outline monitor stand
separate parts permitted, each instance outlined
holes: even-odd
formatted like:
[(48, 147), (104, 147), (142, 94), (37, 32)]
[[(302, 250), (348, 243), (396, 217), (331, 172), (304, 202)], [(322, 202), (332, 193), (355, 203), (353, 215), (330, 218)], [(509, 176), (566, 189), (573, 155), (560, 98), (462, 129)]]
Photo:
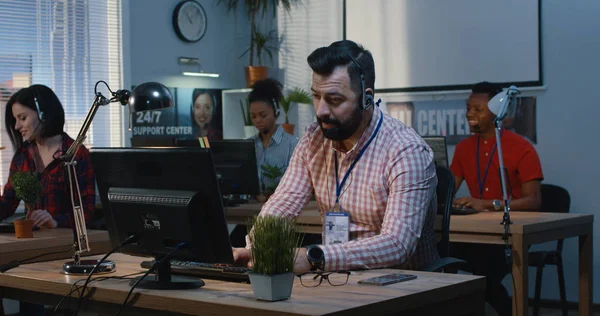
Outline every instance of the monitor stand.
[[(169, 290), (192, 289), (198, 288), (204, 286), (205, 284), (201, 279), (192, 277), (180, 276), (173, 276), (171, 273), (171, 267), (170, 259), (157, 265), (153, 274), (149, 274), (146, 278), (140, 281), (137, 286), (138, 288), (149, 289)], [(135, 278), (130, 283), (131, 286), (140, 278)], [(159, 261), (156, 258), (154, 262)]]

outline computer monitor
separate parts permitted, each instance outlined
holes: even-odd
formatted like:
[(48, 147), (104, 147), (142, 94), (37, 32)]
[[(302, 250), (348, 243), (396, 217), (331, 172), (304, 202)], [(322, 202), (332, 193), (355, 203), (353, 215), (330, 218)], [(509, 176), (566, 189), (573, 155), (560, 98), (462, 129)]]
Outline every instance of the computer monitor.
[[(243, 140), (239, 139), (231, 140), (208, 141), (219, 180), (220, 190), (223, 195), (256, 195), (260, 194), (258, 174), (254, 140)], [(200, 143), (198, 139), (181, 139), (175, 141), (175, 146), (180, 147), (200, 147)]]
[[(173, 251), (176, 246), (183, 242), (185, 246), (173, 253), (171, 259), (175, 260), (233, 264), (233, 257), (221, 197), (211, 154), (208, 149), (196, 148), (92, 148), (90, 152), (110, 239), (115, 248), (120, 242), (133, 235), (139, 236), (139, 241), (122, 247), (120, 251), (127, 254), (143, 256), (152, 256), (158, 259)], [(164, 260), (156, 270), (156, 280), (143, 280), (138, 286), (145, 288), (193, 288), (201, 286), (205, 283), (198, 279), (170, 276), (170, 260)]]
[(131, 138), (131, 146), (136, 148), (141, 147), (170, 147), (174, 146), (175, 142), (175, 138), (171, 137), (163, 136), (136, 136)]
[(425, 141), (431, 148), (434, 154), (434, 159), (436, 166), (440, 166), (448, 168), (449, 167), (447, 150), (446, 137), (444, 136), (426, 136), (422, 138), (425, 140)]

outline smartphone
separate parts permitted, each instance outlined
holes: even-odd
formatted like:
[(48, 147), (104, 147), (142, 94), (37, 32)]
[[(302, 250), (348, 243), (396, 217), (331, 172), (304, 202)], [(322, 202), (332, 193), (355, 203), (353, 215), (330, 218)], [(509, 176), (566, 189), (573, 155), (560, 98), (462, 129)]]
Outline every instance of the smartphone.
[(358, 281), (359, 284), (369, 284), (382, 286), (400, 282), (416, 279), (418, 277), (415, 275), (411, 275), (395, 273), (396, 274), (390, 274), (378, 277), (370, 278)]

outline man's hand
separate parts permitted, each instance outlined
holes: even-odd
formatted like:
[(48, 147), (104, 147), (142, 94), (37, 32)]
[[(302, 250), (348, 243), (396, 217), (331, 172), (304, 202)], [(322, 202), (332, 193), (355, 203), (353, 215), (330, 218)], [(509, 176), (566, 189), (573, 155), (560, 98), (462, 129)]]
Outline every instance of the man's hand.
[(294, 270), (294, 273), (298, 275), (303, 274), (310, 271), (311, 267), (311, 265), (307, 258), (307, 249), (305, 248), (297, 248), (297, 253)]
[(243, 248), (234, 248), (232, 247), (234, 262), (237, 264), (245, 266), (252, 268), (251, 254), (249, 249)]
[(46, 210), (35, 210), (28, 215), (28, 219), (30, 219), (34, 221), (34, 225), (39, 227), (50, 228), (55, 228), (57, 227), (57, 223), (53, 218), (51, 214)]
[(478, 211), (483, 211), (487, 210), (486, 201), (480, 199), (476, 199), (472, 197), (461, 197), (463, 198), (459, 198), (454, 201), (454, 207), (463, 207), (472, 208)]

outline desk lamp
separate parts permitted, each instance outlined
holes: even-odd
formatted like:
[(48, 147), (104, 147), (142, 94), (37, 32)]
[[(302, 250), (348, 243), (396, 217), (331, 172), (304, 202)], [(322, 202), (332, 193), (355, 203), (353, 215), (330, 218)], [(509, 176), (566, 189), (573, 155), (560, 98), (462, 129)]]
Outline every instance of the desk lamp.
[(488, 102), (488, 109), (496, 116), (494, 120), (495, 128), (495, 133), (497, 148), (497, 153), (500, 166), (500, 173), (504, 204), (504, 213), (502, 222), (500, 223), (504, 225), (504, 232), (503, 239), (508, 240), (510, 220), (510, 204), (506, 188), (506, 183), (500, 133), (502, 122), (507, 116), (513, 115), (516, 96), (520, 91), (514, 86), (510, 86), (508, 89), (497, 94)]
[[(75, 252), (73, 257), (73, 261), (66, 262), (63, 266), (63, 273), (81, 275), (90, 273), (96, 264), (100, 265), (97, 270), (97, 273), (105, 273), (112, 272), (115, 267), (114, 262), (107, 261), (99, 262), (96, 260), (81, 260), (80, 255), (90, 251), (87, 232), (84, 215), (81, 203), (81, 197), (79, 185), (77, 179), (76, 167), (77, 163), (75, 159), (77, 153), (84, 141), (89, 128), (96, 113), (99, 107), (114, 102), (119, 102), (123, 105), (129, 105), (130, 112), (140, 112), (145, 111), (158, 110), (173, 106), (173, 98), (171, 92), (162, 84), (155, 82), (149, 82), (141, 84), (131, 92), (127, 90), (120, 90), (113, 92), (104, 81), (98, 81), (95, 86), (95, 98), (91, 107), (85, 119), (77, 137), (64, 155), (59, 158), (67, 170), (69, 187), (74, 219), (74, 244)], [(112, 97), (108, 99), (99, 92), (97, 92), (97, 87), (99, 83), (104, 83), (111, 93)]]

